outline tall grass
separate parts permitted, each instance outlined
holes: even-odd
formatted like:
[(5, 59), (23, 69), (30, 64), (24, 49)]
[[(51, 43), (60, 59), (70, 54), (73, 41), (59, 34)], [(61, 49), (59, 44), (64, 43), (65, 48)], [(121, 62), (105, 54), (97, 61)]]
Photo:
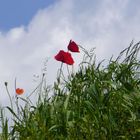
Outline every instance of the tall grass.
[[(131, 43), (129, 47), (122, 51), (116, 59), (111, 58), (108, 64), (104, 68), (102, 63), (96, 64), (94, 52), (92, 51), (90, 52), (86, 51), (83, 61), (79, 66), (79, 70), (75, 73), (72, 73), (68, 78), (64, 78), (62, 73), (56, 81), (52, 89), (48, 88), (45, 83), (45, 80), (42, 80), (41, 85), (37, 88), (39, 88), (39, 96), (38, 101), (35, 106), (28, 100), (30, 99), (25, 99), (26, 104), (25, 107), (20, 107), (20, 113), (17, 115), (15, 111), (11, 107), (7, 107), (14, 117), (13, 122), (15, 123), (10, 127), (10, 131), (8, 133), (8, 120), (3, 114), (3, 109), (1, 109), (1, 124), (2, 132), (0, 136), (2, 140), (6, 140), (8, 139), (13, 140), (17, 139), (22, 140), (87, 140), (123, 140), (132, 139), (136, 140), (140, 139), (140, 62), (138, 56), (140, 48), (140, 42), (135, 44)], [(50, 92), (54, 94), (50, 98), (48, 95)]]

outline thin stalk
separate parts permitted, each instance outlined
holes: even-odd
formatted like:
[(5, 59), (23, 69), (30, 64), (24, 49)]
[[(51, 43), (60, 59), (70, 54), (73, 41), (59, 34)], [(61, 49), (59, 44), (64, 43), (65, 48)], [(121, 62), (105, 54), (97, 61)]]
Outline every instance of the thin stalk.
[(69, 77), (70, 77), (70, 73), (68, 65), (67, 64), (67, 69)]
[(63, 62), (62, 62), (60, 67), (60, 71), (58, 77), (58, 85), (60, 82), (60, 78), (62, 74), (62, 72)]
[(40, 101), (41, 103), (41, 93), (43, 85), (43, 84), (45, 73), (43, 73), (40, 85), (39, 89), (40, 87), (39, 91), (41, 91), (37, 93), (39, 93), (39, 97), (38, 102)]
[(15, 79), (15, 92), (16, 104), (18, 116), (20, 115), (20, 112), (18, 102), (18, 97), (16, 93), (16, 77)]
[(9, 83), (5, 82), (5, 84), (6, 90), (10, 100), (11, 108), (13, 110), (12, 98), (11, 98), (7, 85)]

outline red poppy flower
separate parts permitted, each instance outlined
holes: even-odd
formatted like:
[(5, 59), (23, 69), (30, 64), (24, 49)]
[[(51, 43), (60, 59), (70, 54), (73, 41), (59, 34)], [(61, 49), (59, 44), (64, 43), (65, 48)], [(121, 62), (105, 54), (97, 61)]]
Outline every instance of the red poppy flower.
[(79, 49), (78, 45), (73, 41), (71, 39), (68, 46), (68, 50), (70, 50), (72, 52), (80, 52)]
[(68, 52), (66, 52), (62, 50), (59, 51), (59, 52), (55, 57), (56, 60), (59, 61), (60, 61), (69, 65), (73, 65), (74, 61), (70, 53)]
[(24, 93), (24, 90), (19, 88), (16, 89), (16, 94), (20, 95)]

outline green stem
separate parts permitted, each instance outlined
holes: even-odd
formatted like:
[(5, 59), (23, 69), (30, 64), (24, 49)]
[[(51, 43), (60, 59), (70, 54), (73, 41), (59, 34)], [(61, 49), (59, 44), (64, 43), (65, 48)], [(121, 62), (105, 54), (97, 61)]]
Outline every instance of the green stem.
[(67, 64), (67, 69), (69, 77), (70, 77), (70, 72)]
[(58, 81), (60, 84), (60, 79), (62, 72), (63, 63), (62, 61), (60, 68), (60, 72), (58, 77)]
[(12, 98), (11, 97), (6, 83), (5, 82), (6, 90), (7, 91), (10, 101), (12, 111), (13, 109)]
[(16, 77), (15, 79), (15, 93), (16, 103), (18, 116), (20, 115), (20, 112), (18, 104), (18, 97), (16, 93)]

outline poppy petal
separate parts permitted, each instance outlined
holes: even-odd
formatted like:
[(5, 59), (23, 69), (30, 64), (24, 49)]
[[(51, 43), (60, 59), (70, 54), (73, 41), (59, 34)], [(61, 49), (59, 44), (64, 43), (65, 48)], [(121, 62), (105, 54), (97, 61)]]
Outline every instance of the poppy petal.
[(70, 50), (72, 52), (80, 52), (79, 49), (78, 45), (73, 41), (71, 39), (68, 46), (68, 50)]
[(62, 50), (60, 50), (58, 54), (54, 57), (57, 61), (60, 61), (69, 65), (73, 65), (74, 61), (70, 53), (68, 52), (66, 52)]
[(20, 95), (24, 93), (24, 90), (19, 88), (16, 89), (16, 94)]

